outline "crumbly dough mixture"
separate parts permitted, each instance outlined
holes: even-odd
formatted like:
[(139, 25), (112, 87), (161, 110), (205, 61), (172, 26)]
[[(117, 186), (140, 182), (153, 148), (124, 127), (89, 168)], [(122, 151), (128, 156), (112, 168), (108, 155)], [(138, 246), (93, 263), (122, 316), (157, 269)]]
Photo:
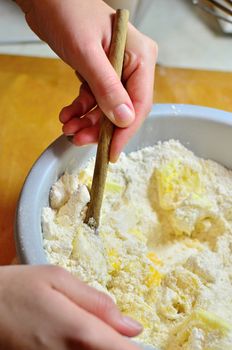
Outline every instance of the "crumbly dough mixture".
[(122, 312), (140, 321), (145, 328), (138, 340), (164, 350), (232, 350), (232, 172), (212, 161), (198, 158), (177, 141), (171, 140), (126, 155), (122, 154), (117, 164), (110, 164), (105, 193), (99, 235), (95, 235), (83, 221), (89, 199), (89, 190), (94, 164), (93, 159), (77, 174), (64, 174), (52, 187), (50, 194), (50, 207), (43, 208), (42, 223), (45, 251), (50, 262), (63, 267), (92, 286), (110, 295), (115, 301)]

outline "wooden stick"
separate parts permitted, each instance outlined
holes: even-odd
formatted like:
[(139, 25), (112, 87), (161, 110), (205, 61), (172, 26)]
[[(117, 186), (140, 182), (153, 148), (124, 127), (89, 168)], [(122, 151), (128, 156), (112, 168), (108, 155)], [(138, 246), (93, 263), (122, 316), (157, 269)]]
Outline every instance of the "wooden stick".
[[(110, 146), (114, 130), (114, 126), (110, 120), (106, 117), (103, 117), (100, 132), (95, 164), (93, 179), (90, 194), (90, 202), (88, 206), (85, 222), (93, 228), (97, 229), (99, 225), (100, 215), (108, 167)], [(113, 67), (120, 78), (121, 79), (126, 41), (129, 12), (128, 10), (123, 9), (121, 10), (117, 10), (115, 16), (114, 21), (112, 38), (110, 48), (109, 59)]]

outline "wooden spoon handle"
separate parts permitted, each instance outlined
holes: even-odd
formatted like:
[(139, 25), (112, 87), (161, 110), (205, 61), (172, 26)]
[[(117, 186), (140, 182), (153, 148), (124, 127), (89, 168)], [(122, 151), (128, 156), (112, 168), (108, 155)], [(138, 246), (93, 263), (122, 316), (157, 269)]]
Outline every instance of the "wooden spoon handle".
[[(88, 206), (85, 222), (94, 228), (99, 227), (100, 215), (106, 179), (108, 167), (110, 146), (114, 129), (114, 125), (112, 123), (107, 117), (103, 117), (100, 132), (95, 164), (94, 172), (90, 195), (90, 202)], [(129, 15), (129, 11), (124, 9), (116, 10), (114, 21), (112, 38), (110, 48), (109, 59), (113, 67), (120, 78), (121, 79), (126, 41)]]

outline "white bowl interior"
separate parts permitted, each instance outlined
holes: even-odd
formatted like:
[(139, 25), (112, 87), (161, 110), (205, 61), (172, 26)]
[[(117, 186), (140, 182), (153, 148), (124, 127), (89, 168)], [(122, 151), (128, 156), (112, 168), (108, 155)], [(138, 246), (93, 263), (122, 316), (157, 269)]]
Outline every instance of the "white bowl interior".
[[(232, 158), (231, 154), (232, 146), (232, 114), (227, 112), (207, 108), (184, 105), (156, 105), (153, 108), (149, 117), (127, 146), (125, 152), (133, 151), (143, 147), (153, 145), (159, 141), (163, 141), (171, 139), (180, 140), (185, 146), (193, 151), (196, 155), (214, 160), (229, 168), (232, 168)], [(41, 209), (48, 204), (49, 193), (51, 186), (59, 177), (66, 170), (70, 172), (79, 168), (91, 157), (95, 154), (96, 146), (90, 146), (79, 148), (72, 145), (62, 136), (55, 141), (41, 156), (34, 165), (26, 180), (21, 193), (16, 216), (15, 229), (15, 235), (18, 255), (22, 263), (35, 264), (44, 264), (48, 263), (46, 259), (42, 244), (41, 219)], [(150, 347), (144, 346), (143, 348), (148, 350)]]
[[(126, 147), (125, 152), (133, 151), (143, 147), (153, 145), (159, 141), (163, 141), (171, 139), (177, 139), (199, 156), (217, 161), (227, 167), (232, 169), (232, 158), (231, 154), (232, 146), (232, 114), (227, 112), (201, 107), (185, 105), (156, 105), (143, 125)], [(59, 177), (66, 170), (70, 172), (79, 168), (91, 157), (95, 154), (96, 146), (76, 147), (72, 145), (62, 136), (55, 141), (41, 156), (34, 165), (25, 182), (18, 205), (15, 227), (15, 232), (17, 249), (20, 260), (24, 263), (35, 264), (46, 264), (47, 262), (42, 245), (41, 220), (41, 209), (48, 204), (49, 191), (52, 185)]]

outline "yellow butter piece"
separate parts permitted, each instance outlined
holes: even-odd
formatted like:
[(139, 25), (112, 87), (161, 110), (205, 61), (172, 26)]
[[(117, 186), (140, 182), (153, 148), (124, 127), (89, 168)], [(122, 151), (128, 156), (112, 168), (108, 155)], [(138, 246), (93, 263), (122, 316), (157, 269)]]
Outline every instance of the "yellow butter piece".
[(142, 231), (135, 228), (131, 229), (130, 230), (129, 228), (128, 233), (134, 236), (140, 240), (141, 241), (145, 243), (146, 243), (147, 239), (143, 234)]
[[(79, 172), (78, 178), (81, 183), (86, 185), (86, 186), (90, 188), (92, 183), (92, 177), (88, 175), (84, 169)], [(112, 182), (106, 182), (105, 186), (105, 190), (111, 192), (121, 192), (123, 188), (124, 187), (118, 184), (119, 183), (114, 182), (110, 181)]]
[(112, 182), (106, 182), (105, 189), (107, 191), (112, 192), (116, 192), (118, 193), (122, 191), (123, 187), (124, 186), (119, 185), (118, 183)]
[(145, 285), (149, 288), (152, 286), (159, 286), (161, 282), (162, 276), (159, 271), (156, 270), (154, 266), (150, 265), (149, 268), (149, 272), (144, 281)]
[(200, 309), (194, 312), (192, 318), (198, 321), (198, 320), (209, 328), (218, 330), (222, 333), (225, 334), (232, 331), (232, 324), (229, 323), (215, 314), (211, 312)]
[(126, 272), (130, 273), (134, 273), (132, 272), (137, 270), (139, 265), (138, 266), (138, 262), (134, 262), (130, 261), (131, 262), (126, 263), (126, 265), (125, 265), (123, 270)]
[(155, 176), (157, 184), (158, 190), (159, 202), (162, 209), (169, 210), (175, 208), (178, 202), (186, 198), (190, 195), (195, 196), (194, 200), (195, 199), (199, 198), (203, 191), (200, 179), (198, 172), (187, 166), (182, 163), (179, 159), (175, 159), (167, 164), (162, 168), (156, 170)]
[(116, 249), (112, 248), (111, 248), (107, 250), (107, 254), (109, 259), (108, 260), (110, 265), (112, 269), (112, 271), (111, 273), (119, 272), (121, 268), (121, 264), (120, 262), (118, 253)]
[(163, 263), (158, 257), (155, 253), (150, 251), (150, 252), (147, 253), (147, 258), (151, 261), (156, 265), (162, 266), (163, 264)]
[(81, 170), (78, 175), (78, 178), (80, 182), (90, 188), (92, 183), (92, 177), (87, 174), (85, 170)]
[(139, 304), (135, 307), (132, 305), (131, 305), (127, 308), (126, 309), (124, 305), (119, 309), (123, 310), (123, 313), (135, 319), (141, 324), (142, 324), (145, 329), (150, 329), (152, 326), (153, 325), (151, 321), (154, 313), (154, 310), (146, 303), (144, 302)]
[[(215, 331), (219, 332), (221, 335), (221, 337), (225, 337), (229, 333), (232, 331), (232, 325), (230, 324), (213, 313), (200, 309), (193, 312), (175, 331), (175, 336), (168, 345), (167, 349), (170, 350), (178, 348), (179, 349), (182, 345), (187, 343), (191, 333), (191, 330), (195, 327), (202, 329), (204, 332), (209, 333)], [(230, 345), (227, 340), (222, 338), (220, 339), (218, 344), (211, 347), (204, 348), (204, 350), (232, 350)]]
[(195, 248), (200, 251), (203, 251), (205, 248), (198, 239), (187, 239), (183, 241), (183, 243), (186, 247), (191, 248)]

